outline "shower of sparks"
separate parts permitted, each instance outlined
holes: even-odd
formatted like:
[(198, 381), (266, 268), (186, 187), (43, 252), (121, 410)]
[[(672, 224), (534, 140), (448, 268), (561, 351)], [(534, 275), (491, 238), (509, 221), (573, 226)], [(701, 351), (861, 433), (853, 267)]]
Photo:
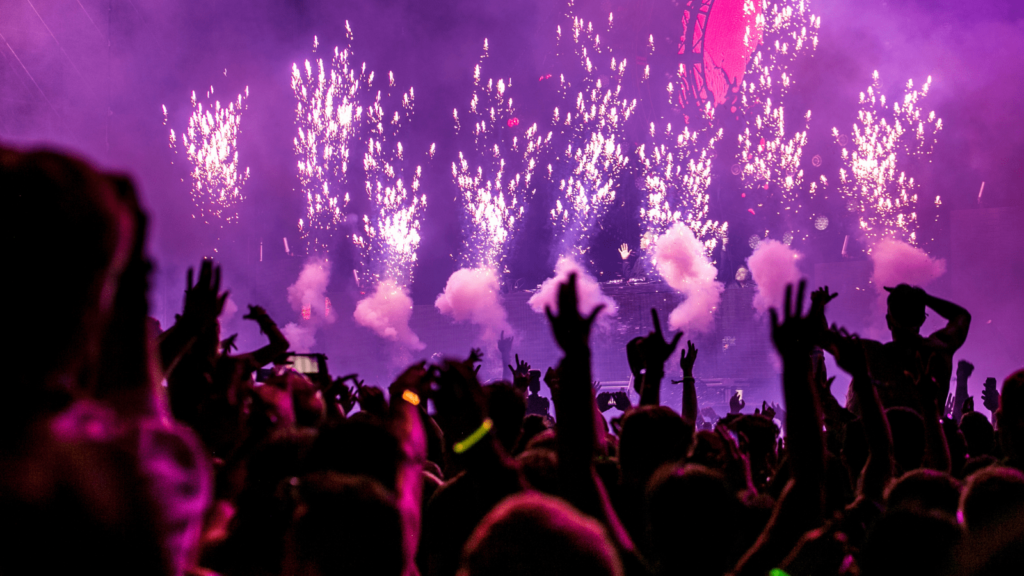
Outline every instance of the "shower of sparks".
[[(538, 135), (537, 124), (531, 125), (522, 135), (516, 135), (518, 122), (509, 92), (511, 80), (481, 79), (482, 62), (474, 68), (474, 92), (463, 120), (472, 125), (475, 152), (467, 154), (460, 152), (458, 161), (452, 163), (452, 176), (461, 193), (467, 221), (461, 265), (468, 268), (484, 267), (494, 270), (500, 275), (504, 273), (509, 248), (522, 220), (525, 206), (535, 192), (533, 177), (538, 165), (538, 157), (552, 137), (550, 133), (545, 137)], [(462, 128), (457, 108), (454, 113), (457, 131)], [(487, 57), (487, 43), (485, 39), (483, 59)]]
[[(798, 57), (812, 52), (817, 48), (820, 17), (811, 14), (808, 0), (757, 0), (763, 4), (755, 25), (761, 28), (763, 42), (755, 52), (749, 64), (746, 78), (741, 84), (740, 107), (744, 112), (747, 125), (739, 136), (741, 172), (744, 185), (748, 190), (764, 189), (766, 197), (777, 196), (773, 204), (790, 227), (801, 228), (797, 218), (804, 218), (801, 209), (801, 193), (804, 188), (804, 173), (800, 166), (811, 116), (809, 109), (803, 116), (803, 129), (787, 137), (785, 99), (795, 80), (790, 69)], [(810, 197), (814, 196), (819, 183), (810, 181), (808, 188)]]
[(387, 87), (377, 93), (375, 101), (366, 108), (369, 134), (363, 159), (366, 177), (365, 186), (371, 205), (370, 211), (363, 219), (365, 236), (355, 234), (352, 239), (362, 253), (362, 272), (359, 283), (368, 282), (375, 284), (391, 280), (403, 288), (411, 283), (420, 240), (420, 219), (426, 206), (426, 195), (420, 192), (421, 166), (413, 166), (398, 138), (400, 130), (412, 114), (414, 102), (414, 89), (402, 93), (393, 113), (386, 112), (385, 103), (390, 107), (391, 91), (395, 85), (394, 75), (389, 73)]
[(649, 133), (656, 143), (650, 146), (642, 145), (638, 151), (643, 173), (643, 187), (648, 192), (646, 206), (641, 207), (641, 217), (645, 230), (641, 239), (641, 248), (646, 251), (653, 248), (654, 240), (663, 234), (677, 222), (684, 222), (704, 246), (709, 258), (721, 238), (727, 234), (727, 223), (708, 220), (709, 202), (707, 191), (711, 178), (711, 167), (716, 143), (722, 138), (722, 130), (714, 131), (710, 126), (712, 110), (709, 103), (704, 110), (704, 117), (698, 128), (692, 130), (688, 125), (676, 135), (670, 123), (661, 132), (651, 123)]
[[(898, 168), (899, 161), (930, 154), (943, 123), (933, 112), (924, 113), (920, 104), (930, 88), (931, 76), (919, 89), (915, 89), (912, 80), (907, 82), (902, 100), (887, 106), (885, 96), (881, 94), (879, 76), (875, 70), (872, 85), (860, 94), (860, 107), (857, 123), (853, 124), (852, 150), (843, 147), (842, 156), (846, 168), (840, 169), (839, 188), (850, 211), (859, 214), (859, 226), (871, 246), (883, 238), (894, 238), (916, 246), (918, 221), (917, 206), (918, 196), (914, 179)], [(840, 135), (838, 129), (833, 128), (833, 135), (838, 141)], [(942, 203), (937, 195), (935, 201), (936, 207)]]
[[(323, 59), (306, 60), (304, 66), (293, 64), (291, 84), (297, 101), (296, 118), (298, 133), (293, 142), (298, 159), (298, 174), (306, 204), (305, 217), (299, 220), (299, 228), (309, 253), (328, 253), (334, 230), (343, 218), (343, 212), (350, 199), (349, 194), (343, 190), (347, 180), (352, 145), (358, 131), (363, 111), (358, 104), (359, 90), (368, 81), (365, 75), (365, 64), (358, 70), (353, 66), (351, 48), (335, 48), (333, 58), (326, 67)], [(351, 41), (351, 30), (346, 21), (346, 30)], [(314, 52), (318, 44), (314, 38)]]
[[(561, 195), (551, 213), (551, 218), (562, 238), (561, 255), (578, 256), (587, 252), (595, 224), (604, 216), (615, 199), (618, 177), (629, 159), (623, 149), (623, 126), (635, 109), (636, 100), (628, 101), (621, 95), (626, 60), (608, 56), (612, 51), (603, 47), (594, 25), (570, 14), (571, 28), (568, 34), (581, 67), (580, 80), (575, 86), (562, 74), (559, 91), (565, 102), (573, 101), (565, 110), (554, 109), (553, 123), (557, 128), (555, 149), (560, 149), (553, 166), (549, 166), (549, 176), (560, 177), (559, 188)], [(557, 31), (560, 46), (565, 39), (560, 25)]]
[[(223, 106), (219, 100), (204, 108), (203, 103), (198, 101), (194, 90), (191, 97), (192, 112), (186, 130), (180, 137), (180, 143), (192, 168), (190, 174), (192, 182), (191, 195), (197, 211), (192, 217), (200, 219), (206, 224), (221, 225), (238, 221), (237, 207), (244, 198), (242, 189), (249, 176), (249, 168), (241, 169), (239, 165), (237, 142), (242, 114), (246, 107), (245, 101), (248, 96), (248, 87), (243, 94), (239, 94), (236, 100)], [(179, 138), (172, 128), (169, 138), (170, 147), (176, 150)], [(213, 86), (205, 95), (209, 101), (213, 95)], [(167, 114), (166, 107), (164, 107), (165, 125)]]

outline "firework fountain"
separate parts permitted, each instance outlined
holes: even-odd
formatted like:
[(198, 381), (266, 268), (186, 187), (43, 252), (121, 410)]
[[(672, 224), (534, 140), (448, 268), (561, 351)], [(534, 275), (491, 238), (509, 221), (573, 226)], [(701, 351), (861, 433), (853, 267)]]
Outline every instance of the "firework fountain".
[[(174, 130), (170, 130), (169, 145), (176, 153), (180, 144), (191, 166), (191, 196), (196, 209), (192, 216), (219, 231), (226, 224), (237, 222), (239, 205), (244, 198), (242, 190), (250, 174), (249, 169), (240, 167), (238, 157), (238, 138), (242, 114), (246, 107), (245, 101), (248, 96), (248, 87), (243, 94), (239, 94), (235, 100), (223, 105), (218, 99), (204, 107), (193, 90), (191, 97), (192, 112), (189, 118), (187, 129), (178, 137)], [(214, 89), (212, 85), (206, 95), (207, 102), (213, 98)], [(167, 110), (165, 105), (163, 111), (165, 125), (167, 122)]]
[(655, 123), (651, 123), (649, 133), (655, 143), (649, 146), (643, 144), (638, 151), (643, 173), (643, 184), (648, 193), (645, 206), (640, 209), (644, 230), (640, 243), (643, 250), (653, 250), (655, 240), (679, 222), (683, 222), (700, 242), (706, 255), (710, 257), (719, 240), (726, 235), (729, 224), (708, 219), (709, 199), (707, 191), (711, 178), (711, 170), (715, 144), (722, 139), (722, 130), (711, 129), (712, 109), (709, 103), (704, 109), (703, 121), (694, 127), (685, 126), (681, 132), (675, 133), (671, 124), (667, 124), (664, 130), (657, 130)]
[(457, 132), (463, 132), (463, 121), (473, 136), (474, 153), (459, 153), (458, 161), (452, 163), (452, 176), (460, 192), (464, 210), (464, 240), (460, 258), (462, 267), (451, 275), (443, 293), (436, 298), (435, 307), (459, 321), (469, 321), (482, 327), (481, 340), (492, 342), (502, 330), (510, 330), (500, 299), (500, 283), (507, 270), (505, 263), (510, 248), (523, 220), (526, 205), (534, 195), (536, 182), (534, 178), (540, 154), (550, 141), (552, 135), (540, 136), (536, 123), (521, 133), (510, 92), (512, 79), (482, 79), (482, 65), (488, 54), (488, 43), (485, 38), (483, 57), (473, 70), (474, 90), (467, 110), (460, 119), (458, 108), (453, 113)]
[[(420, 242), (420, 219), (426, 206), (426, 195), (420, 191), (421, 165), (414, 165), (398, 139), (402, 128), (408, 123), (414, 108), (414, 89), (399, 93), (395, 92), (395, 76), (389, 72), (386, 86), (377, 91), (375, 99), (366, 109), (368, 131), (363, 158), (365, 185), (371, 208), (363, 220), (363, 234), (353, 234), (353, 241), (362, 254), (361, 271), (356, 274), (359, 285), (374, 292), (358, 303), (354, 315), (356, 321), (408, 349), (420, 350), (425, 346), (408, 326), (413, 304), (408, 292)], [(433, 155), (434, 148), (432, 144), (428, 155)], [(372, 85), (372, 72), (368, 81)]]
[[(549, 176), (558, 182), (559, 197), (550, 215), (561, 238), (559, 252), (562, 257), (581, 258), (588, 252), (596, 223), (604, 216), (615, 199), (618, 179), (628, 160), (628, 150), (624, 151), (623, 128), (636, 107), (636, 100), (628, 101), (622, 94), (622, 83), (627, 61), (611, 56), (611, 49), (603, 46), (592, 22), (586, 22), (572, 13), (573, 4), (569, 2), (570, 23), (567, 33), (558, 25), (557, 34), (560, 49), (568, 40), (579, 66), (575, 81), (561, 74), (559, 92), (567, 106), (554, 109), (553, 123), (556, 128), (553, 146), (557, 154), (553, 166), (549, 164)], [(609, 14), (608, 29), (613, 24), (613, 17)]]
[[(918, 242), (917, 231), (919, 222), (917, 213), (918, 195), (914, 179), (897, 167), (908, 160), (930, 154), (943, 123), (933, 111), (925, 114), (920, 104), (930, 88), (931, 77), (917, 90), (911, 80), (907, 82), (902, 100), (887, 106), (885, 96), (881, 94), (879, 75), (875, 70), (872, 85), (860, 94), (860, 109), (852, 133), (852, 151), (844, 147), (841, 154), (845, 167), (840, 170), (839, 190), (850, 212), (859, 214), (859, 228), (864, 235), (870, 250), (882, 239), (898, 240), (915, 246)], [(838, 128), (833, 128), (833, 134), (842, 145)], [(942, 204), (937, 194), (934, 199), (935, 206)]]
[(776, 211), (782, 236), (788, 244), (797, 235), (804, 237), (812, 216), (803, 207), (803, 202), (815, 195), (827, 181), (805, 183), (801, 162), (811, 116), (810, 109), (803, 114), (803, 129), (791, 133), (786, 130), (786, 96), (795, 83), (791, 69), (797, 59), (817, 48), (820, 18), (811, 13), (808, 0), (759, 0), (760, 6), (754, 25), (758, 30), (748, 30), (748, 35), (755, 34), (761, 36), (761, 44), (754, 52), (747, 69), (747, 77), (740, 85), (738, 108), (745, 118), (746, 125), (739, 136), (739, 167), (744, 187), (764, 198), (764, 210)]
[[(358, 133), (363, 112), (359, 102), (360, 90), (365, 82), (365, 63), (358, 72), (352, 64), (351, 47), (341, 48), (335, 47), (333, 58), (327, 67), (320, 57), (312, 63), (307, 59), (303, 67), (293, 63), (292, 86), (297, 101), (296, 112), (297, 135), (293, 142), (302, 193), (306, 201), (306, 214), (299, 221), (298, 225), (308, 253), (326, 255), (332, 247), (333, 232), (344, 217), (343, 212), (350, 200), (350, 195), (344, 191), (348, 181), (351, 151)], [(346, 21), (347, 39), (352, 40), (351, 29)], [(314, 52), (319, 45), (314, 37)]]

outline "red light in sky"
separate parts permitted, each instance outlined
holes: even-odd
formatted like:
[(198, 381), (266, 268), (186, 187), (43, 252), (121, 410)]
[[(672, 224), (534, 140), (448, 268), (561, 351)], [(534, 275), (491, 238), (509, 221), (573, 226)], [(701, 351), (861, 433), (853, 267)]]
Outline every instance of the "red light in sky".
[(311, 305), (303, 305), (301, 309), (301, 313), (302, 319), (307, 320), (311, 319)]
[(512, 117), (514, 118), (510, 118), (507, 122), (507, 125), (511, 128), (517, 126), (519, 123), (519, 119), (516, 117)]

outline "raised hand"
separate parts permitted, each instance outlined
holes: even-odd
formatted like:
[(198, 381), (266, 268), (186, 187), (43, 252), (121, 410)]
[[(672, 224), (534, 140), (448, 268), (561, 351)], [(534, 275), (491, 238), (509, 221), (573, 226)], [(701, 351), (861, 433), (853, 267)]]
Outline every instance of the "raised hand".
[(837, 297), (838, 293), (830, 293), (828, 286), (826, 285), (813, 291), (810, 295), (812, 307), (818, 307), (822, 308)]
[(776, 416), (776, 412), (774, 408), (765, 401), (762, 401), (761, 415), (769, 419), (773, 421)]
[(969, 396), (964, 402), (962, 406), (962, 414), (966, 414), (975, 410), (974, 401), (974, 396)]
[(471, 348), (468, 356), (466, 362), (470, 366), (474, 366), (482, 361), (484, 354), (480, 348)]
[(957, 365), (956, 376), (958, 380), (968, 378), (972, 375), (975, 368), (973, 364), (965, 360), (960, 360)]
[(624, 260), (628, 259), (632, 252), (626, 243), (622, 243), (618, 249), (619, 254), (621, 259)]
[(746, 405), (744, 400), (743, 400), (739, 391), (736, 391), (729, 401), (730, 414), (739, 414)]
[(698, 350), (691, 341), (687, 341), (687, 349), (681, 352), (680, 359), (680, 366), (683, 372), (684, 378), (693, 378), (693, 367), (697, 356)]
[(814, 344), (815, 325), (809, 316), (803, 316), (804, 296), (806, 285), (806, 280), (801, 280), (798, 286), (796, 298), (793, 298), (793, 288), (791, 284), (786, 287), (784, 307), (782, 320), (780, 321), (778, 311), (774, 308), (769, 309), (772, 329), (772, 338), (776, 348), (783, 359), (797, 357), (808, 357)]
[(602, 392), (596, 395), (596, 399), (598, 410), (603, 413), (608, 411), (612, 406), (612, 394), (607, 392)]
[(663, 373), (665, 361), (670, 357), (675, 350), (683, 334), (682, 332), (676, 333), (671, 342), (667, 342), (664, 337), (656, 309), (652, 308), (651, 313), (654, 330), (646, 336), (639, 345), (639, 349), (645, 370), (649, 372), (653, 370), (659, 373)]
[(504, 336), (504, 331), (501, 331), (499, 338), (497, 342), (497, 347), (503, 359), (509, 357), (511, 353), (514, 338), (511, 335), (507, 337)]
[(324, 392), (325, 399), (330, 403), (335, 403), (341, 407), (342, 412), (341, 416), (346, 416), (353, 409), (356, 402), (356, 392), (354, 388), (349, 386), (345, 383), (349, 380), (354, 380), (360, 387), (363, 383), (358, 380), (356, 374), (352, 374), (334, 379)]
[(267, 313), (263, 307), (256, 305), (248, 305), (248, 311), (243, 317), (243, 319), (255, 320), (258, 321), (264, 317), (268, 317)]
[(983, 405), (987, 409), (994, 414), (999, 407), (1000, 398), (997, 388), (997, 381), (993, 376), (986, 379), (982, 393)]
[(516, 353), (515, 358), (515, 364), (514, 368), (511, 364), (508, 367), (513, 375), (513, 385), (517, 388), (525, 392), (528, 388), (529, 384), (529, 374), (531, 367), (528, 363), (520, 359)]
[(193, 283), (194, 270), (190, 267), (187, 272), (187, 278), (184, 307), (182, 318), (200, 328), (204, 328), (214, 323), (222, 311), (229, 292), (220, 293), (221, 273), (220, 267), (213, 264), (212, 260), (203, 260), (197, 281)]
[(943, 410), (942, 417), (947, 418), (953, 413), (955, 403), (953, 394), (947, 394), (947, 398)]
[(574, 272), (569, 277), (567, 281), (559, 286), (558, 299), (558, 315), (554, 314), (548, 306), (545, 310), (548, 318), (556, 341), (566, 354), (589, 354), (589, 336), (591, 328), (597, 316), (604, 308), (604, 304), (597, 305), (588, 317), (583, 317), (578, 310), (577, 281), (577, 276)]

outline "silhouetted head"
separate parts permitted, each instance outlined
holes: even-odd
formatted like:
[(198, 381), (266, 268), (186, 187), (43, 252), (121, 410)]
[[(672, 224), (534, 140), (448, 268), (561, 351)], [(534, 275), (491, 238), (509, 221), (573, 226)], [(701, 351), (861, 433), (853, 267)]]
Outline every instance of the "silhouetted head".
[(773, 421), (764, 416), (751, 414), (747, 414), (736, 418), (729, 426), (737, 433), (750, 460), (752, 472), (757, 479), (771, 474), (777, 462), (777, 442), (779, 430)]
[(997, 427), (1002, 445), (1007, 455), (1016, 460), (1024, 459), (1024, 369), (1015, 372), (1006, 378), (1003, 384), (1000, 395), (1000, 404), (997, 413)]
[(294, 487), (297, 502), (288, 541), (284, 572), (289, 574), (344, 575), (401, 575), (404, 564), (402, 522), (394, 495), (379, 483), (364, 476), (352, 476), (329, 472), (303, 476)]
[(926, 319), (924, 293), (920, 289), (904, 284), (900, 284), (893, 288), (885, 288), (889, 293), (887, 300), (888, 309), (886, 317), (890, 330), (894, 332), (910, 332), (917, 333)]
[(520, 435), (526, 410), (526, 401), (522, 393), (506, 382), (498, 382), (483, 387), (483, 391), (487, 405), (487, 413), (493, 422), (495, 435), (507, 453), (512, 453)]
[(876, 522), (874, 529), (870, 532), (862, 549), (860, 561), (861, 573), (865, 576), (904, 576), (908, 574), (940, 574), (948, 564), (950, 553), (960, 540), (960, 530), (954, 521), (944, 514), (905, 509), (899, 509), (886, 514)]
[(677, 465), (673, 464), (661, 467), (652, 478), (647, 489), (647, 531), (650, 553), (658, 574), (720, 575), (724, 573), (736, 559), (729, 557), (740, 528), (737, 518), (740, 505), (721, 472), (698, 464)]
[(18, 327), (18, 340), (32, 344), (19, 347), (18, 361), (9, 363), (7, 375), (9, 403), (20, 407), (16, 416), (31, 418), (33, 411), (60, 408), (82, 385), (80, 374), (96, 362), (117, 292), (118, 281), (131, 256), (136, 233), (135, 207), (123, 201), (117, 182), (76, 159), (52, 152), (20, 153), (0, 147), (0, 188), (7, 217), (5, 228), (6, 264), (10, 281), (22, 284), (23, 292), (6, 311), (7, 324)]
[(969, 532), (977, 532), (998, 529), (999, 525), (1024, 508), (1024, 473), (1014, 468), (1003, 466), (991, 466), (978, 471), (967, 478), (960, 504), (960, 512), (963, 523)]
[(692, 441), (693, 431), (679, 414), (664, 406), (643, 406), (628, 412), (623, 421), (619, 445), (619, 459), (624, 481), (635, 486), (642, 487), (662, 464), (678, 461), (685, 457)]
[(521, 432), (516, 448), (513, 450), (513, 454), (517, 454), (525, 450), (528, 443), (537, 435), (549, 428), (547, 420), (544, 416), (534, 414), (526, 416), (523, 420)]
[(376, 480), (389, 489), (394, 490), (400, 452), (397, 439), (381, 426), (375, 422), (350, 418), (336, 425), (322, 428), (309, 453), (307, 460), (307, 469), (311, 471), (332, 471), (350, 475), (364, 475)]
[(905, 407), (895, 407), (885, 410), (892, 434), (894, 455), (898, 468), (897, 473), (907, 472), (919, 468), (922, 464), (925, 446), (925, 432), (923, 419), (916, 411)]
[(603, 526), (592, 518), (583, 514), (561, 499), (534, 492), (525, 492), (507, 498), (490, 511), (478, 525), (465, 546), (458, 576), (552, 576), (570, 574), (582, 574), (598, 576), (620, 576), (624, 572), (619, 557)]
[(961, 494), (961, 482), (947, 473), (926, 469), (917, 469), (905, 474), (889, 487), (886, 493), (886, 506), (889, 511), (904, 508), (921, 510), (927, 512), (939, 512), (947, 515), (951, 518), (955, 518)]
[(558, 493), (557, 458), (556, 452), (548, 449), (531, 449), (523, 452), (516, 457), (516, 461), (518, 468), (525, 479), (531, 487), (539, 491), (554, 495)]
[(970, 412), (962, 416), (960, 428), (966, 442), (967, 448), (967, 452), (971, 458), (992, 453), (994, 446), (994, 430), (992, 425), (984, 414), (977, 412)]

